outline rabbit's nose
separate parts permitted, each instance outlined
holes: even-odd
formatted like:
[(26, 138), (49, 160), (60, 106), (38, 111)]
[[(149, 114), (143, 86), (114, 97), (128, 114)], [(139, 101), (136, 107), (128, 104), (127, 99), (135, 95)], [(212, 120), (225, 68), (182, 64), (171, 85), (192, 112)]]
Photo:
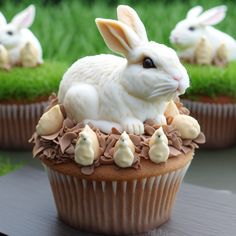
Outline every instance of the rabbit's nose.
[(173, 36), (174, 41), (178, 42), (176, 41), (178, 41), (178, 37), (177, 36)]
[(173, 79), (177, 81), (180, 81), (181, 79), (181, 77), (179, 76), (174, 76)]
[(179, 38), (178, 36), (172, 35), (171, 39), (172, 39), (173, 42), (178, 42)]

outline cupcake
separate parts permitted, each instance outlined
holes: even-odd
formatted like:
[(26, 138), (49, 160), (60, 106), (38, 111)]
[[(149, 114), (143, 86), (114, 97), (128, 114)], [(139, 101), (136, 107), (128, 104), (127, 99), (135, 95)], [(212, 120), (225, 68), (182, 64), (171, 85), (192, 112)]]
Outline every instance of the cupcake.
[(30, 149), (28, 140), (31, 135), (38, 120), (47, 106), (48, 97), (52, 91), (57, 91), (59, 83), (59, 79), (66, 67), (63, 63), (47, 61), (43, 63), (41, 46), (37, 38), (28, 28), (33, 22), (35, 14), (35, 7), (31, 5), (15, 16), (9, 24), (7, 22), (4, 16), (1, 13), (0, 22), (0, 81), (1, 85), (0, 90), (0, 148), (5, 149)]
[(229, 147), (236, 144), (236, 95), (235, 64), (236, 55), (235, 51), (236, 45), (235, 40), (230, 36), (216, 29), (212, 26), (223, 20), (226, 14), (227, 6), (221, 6), (215, 7), (204, 12), (200, 5), (189, 10), (186, 18), (177, 24), (171, 34), (170, 39), (173, 44), (178, 50), (178, 56), (188, 64), (185, 64), (191, 79), (191, 87), (183, 97), (183, 102), (190, 111), (193, 116), (198, 120), (206, 136), (207, 143), (203, 147), (212, 149)]
[(188, 76), (184, 68), (173, 50), (163, 45), (148, 41), (145, 29), (136, 12), (130, 7), (121, 5), (117, 9), (118, 21), (105, 19), (96, 19), (96, 24), (106, 43), (111, 49), (124, 55), (125, 58), (109, 55), (99, 55), (82, 58), (73, 64), (64, 75), (59, 88), (58, 97), (54, 95), (50, 97), (49, 105), (37, 124), (35, 132), (30, 141), (34, 143), (33, 156), (41, 160), (48, 174), (59, 218), (71, 226), (81, 230), (105, 234), (135, 234), (148, 231), (157, 227), (167, 221), (170, 217), (176, 196), (183, 178), (190, 164), (198, 144), (204, 143), (205, 138), (197, 121), (189, 115), (188, 111), (175, 97), (184, 92), (188, 85)]

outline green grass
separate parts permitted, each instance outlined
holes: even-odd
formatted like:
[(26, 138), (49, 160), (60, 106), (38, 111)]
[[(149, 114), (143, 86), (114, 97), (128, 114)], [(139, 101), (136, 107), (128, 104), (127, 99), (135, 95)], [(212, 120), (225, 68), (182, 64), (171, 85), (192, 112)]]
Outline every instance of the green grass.
[(8, 173), (9, 172), (13, 171), (22, 166), (22, 164), (13, 164), (8, 158), (4, 157), (0, 157), (0, 176), (2, 176)]
[(191, 85), (187, 91), (185, 95), (186, 96), (192, 99), (198, 99), (198, 97), (206, 95), (213, 98), (223, 95), (222, 96), (226, 95), (233, 98), (236, 98), (236, 62), (231, 62), (227, 67), (223, 68), (212, 66), (200, 66), (185, 64), (185, 66), (188, 72), (190, 77)]
[(43, 65), (35, 68), (21, 68), (17, 67), (13, 68), (10, 72), (1, 70), (0, 73), (0, 101), (18, 100), (22, 100), (32, 101), (39, 97), (44, 97), (49, 95), (53, 92), (57, 92), (59, 84), (63, 74), (68, 66), (68, 63), (46, 61)]

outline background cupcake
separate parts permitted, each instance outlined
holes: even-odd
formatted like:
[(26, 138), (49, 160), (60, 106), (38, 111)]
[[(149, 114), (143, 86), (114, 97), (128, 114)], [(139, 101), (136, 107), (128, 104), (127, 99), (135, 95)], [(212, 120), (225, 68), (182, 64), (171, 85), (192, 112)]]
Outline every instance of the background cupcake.
[(191, 87), (184, 96), (183, 102), (190, 110), (193, 116), (198, 119), (206, 135), (207, 141), (205, 145), (206, 148), (223, 148), (231, 146), (235, 144), (236, 136), (236, 126), (235, 122), (236, 118), (236, 88), (235, 71), (236, 49), (236, 41), (230, 36), (212, 27), (223, 20), (226, 14), (227, 6), (220, 6), (204, 11), (201, 6), (196, 6), (188, 11), (186, 18), (177, 24), (171, 34), (170, 39), (175, 46), (179, 49), (179, 57), (185, 61), (189, 62), (194, 65), (185, 65), (188, 71), (191, 79)]
[(41, 46), (36, 36), (28, 29), (33, 22), (35, 14), (35, 7), (32, 5), (14, 16), (9, 24), (1, 12), (0, 17), (0, 81), (1, 85), (0, 92), (0, 148), (10, 149), (26, 149), (30, 147), (27, 141), (31, 134), (37, 121), (43, 112), (47, 103), (47, 98), (51, 91), (56, 91), (58, 86), (59, 79), (67, 65), (57, 62), (51, 62), (47, 61), (43, 63)]

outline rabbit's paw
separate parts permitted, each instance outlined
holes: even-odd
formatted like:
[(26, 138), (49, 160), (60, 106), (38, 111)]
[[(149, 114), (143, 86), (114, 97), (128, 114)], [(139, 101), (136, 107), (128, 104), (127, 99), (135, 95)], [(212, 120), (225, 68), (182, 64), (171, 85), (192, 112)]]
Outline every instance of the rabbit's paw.
[(158, 115), (155, 119), (156, 123), (159, 125), (165, 125), (166, 123), (166, 119), (164, 115)]
[(124, 130), (128, 133), (139, 135), (144, 133), (144, 126), (143, 122), (140, 121), (140, 120), (133, 118), (127, 118), (122, 121), (122, 126)]

